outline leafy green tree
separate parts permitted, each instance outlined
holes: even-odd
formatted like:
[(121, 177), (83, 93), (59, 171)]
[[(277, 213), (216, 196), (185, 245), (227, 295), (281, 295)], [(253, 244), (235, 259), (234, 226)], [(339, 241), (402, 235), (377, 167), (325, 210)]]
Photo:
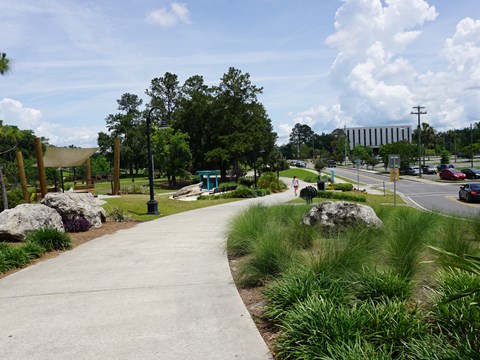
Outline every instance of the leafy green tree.
[(176, 184), (176, 177), (184, 174), (190, 167), (192, 158), (189, 146), (189, 137), (187, 133), (176, 132), (171, 128), (167, 128), (165, 129), (157, 129), (152, 136), (152, 145), (153, 155), (156, 167), (167, 176), (170, 187), (171, 186)]
[(181, 94), (172, 124), (171, 125), (174, 129), (189, 134), (190, 143), (190, 147), (192, 154), (192, 170), (196, 171), (209, 168), (209, 164), (205, 156), (208, 151), (215, 147), (212, 141), (211, 133), (215, 131), (215, 125), (213, 115), (213, 89), (205, 85), (203, 77), (196, 75), (186, 80), (181, 89)]
[(151, 80), (150, 88), (146, 90), (146, 94), (151, 97), (150, 104), (150, 108), (153, 107), (158, 108), (160, 116), (155, 118), (164, 121), (169, 125), (171, 124), (181, 96), (179, 87), (178, 76), (167, 71), (163, 77), (155, 78)]
[(136, 94), (124, 93), (121, 98), (117, 100), (118, 108), (121, 112), (116, 114), (111, 114), (106, 117), (107, 128), (110, 134), (100, 133), (98, 138), (99, 144), (103, 151), (107, 151), (109, 145), (113, 146), (113, 139), (117, 138), (121, 138), (121, 161), (127, 168), (132, 176), (134, 171), (138, 174), (139, 168), (142, 168), (145, 162), (146, 124), (143, 118), (143, 113), (140, 109), (143, 101)]
[(480, 152), (480, 143), (473, 143), (475, 144), (470, 144), (466, 146), (461, 149), (461, 152), (470, 159), (472, 158), (472, 156), (478, 155)]
[(0, 74), (3, 75), (8, 72), (10, 71), (10, 60), (7, 58), (6, 53), (2, 53), (4, 52), (0, 53)]
[(314, 136), (315, 134), (313, 130), (308, 125), (304, 124), (296, 123), (292, 129), (289, 137), (289, 141), (294, 148), (295, 146), (297, 150), (296, 157), (301, 158), (310, 157), (300, 153), (300, 147), (303, 145), (311, 146), (315, 140)]
[(450, 161), (450, 155), (448, 151), (447, 150), (443, 150), (441, 153), (441, 158), (440, 160), (441, 164), (448, 164)]
[(352, 151), (352, 156), (357, 159), (361, 159), (362, 163), (366, 163), (369, 158), (372, 157), (373, 151), (374, 150), (370, 147), (366, 147), (361, 145), (356, 145), (354, 149)]
[(400, 155), (400, 169), (404, 170), (411, 164), (415, 163), (418, 158), (417, 150), (417, 146), (406, 141), (396, 142), (382, 145), (379, 150), (379, 153), (386, 168), (388, 165), (388, 155), (396, 154)]

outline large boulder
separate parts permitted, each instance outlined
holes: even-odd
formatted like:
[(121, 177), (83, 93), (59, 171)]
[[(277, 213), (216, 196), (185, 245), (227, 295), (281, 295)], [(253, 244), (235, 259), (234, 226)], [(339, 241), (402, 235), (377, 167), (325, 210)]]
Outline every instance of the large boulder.
[(24, 241), (29, 232), (37, 229), (49, 227), (54, 228), (60, 231), (64, 231), (64, 228), (61, 216), (59, 214), (56, 210), (41, 204), (21, 204), (12, 209), (6, 210), (0, 213), (0, 238), (5, 240)]
[(339, 225), (349, 225), (364, 222), (367, 226), (378, 227), (383, 226), (383, 222), (379, 219), (373, 209), (369, 206), (347, 202), (335, 202), (327, 201), (318, 204), (311, 209), (303, 218), (303, 223), (307, 225), (313, 225), (318, 224), (329, 227), (333, 227)]
[(62, 193), (58, 192), (56, 193), (47, 193), (41, 203), (56, 210), (61, 216), (64, 222), (70, 220), (74, 220), (83, 217), (89, 221), (90, 225), (99, 229), (106, 220), (106, 213), (104, 209), (96, 203), (94, 196), (90, 193), (82, 193), (68, 192)]
[(203, 194), (202, 186), (202, 182), (199, 183), (187, 186), (184, 187), (180, 189), (174, 194), (173, 193), (173, 198), (178, 199), (180, 199), (190, 197), (197, 197)]

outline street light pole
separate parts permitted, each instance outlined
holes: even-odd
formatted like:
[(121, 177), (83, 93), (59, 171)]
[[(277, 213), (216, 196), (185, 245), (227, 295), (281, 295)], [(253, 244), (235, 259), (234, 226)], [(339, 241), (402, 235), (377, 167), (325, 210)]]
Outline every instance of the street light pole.
[(418, 115), (418, 129), (417, 127), (418, 135), (418, 152), (419, 172), (419, 177), (422, 177), (421, 160), (421, 147), (422, 149), (421, 142), (421, 132), (420, 115), (428, 113), (425, 111), (421, 111), (421, 109), (426, 108), (421, 106), (417, 106), (412, 108), (417, 109), (417, 112), (411, 112), (411, 114)]
[(346, 129), (346, 125), (344, 125), (345, 142), (344, 145), (344, 165), (346, 168), (347, 152), (347, 145), (348, 139)]
[(470, 142), (471, 150), (471, 167), (475, 166), (473, 164), (474, 151), (473, 146), (473, 127), (471, 123), (470, 126), (470, 136), (471, 144)]
[(147, 121), (146, 126), (147, 124), (147, 150), (148, 162), (149, 174), (148, 172), (149, 188), (150, 199), (147, 203), (147, 215), (160, 215), (160, 212), (158, 210), (158, 202), (154, 198), (153, 170), (153, 165), (151, 149), (150, 135), (151, 119), (151, 115), (152, 111), (158, 108), (153, 107), (148, 111)]

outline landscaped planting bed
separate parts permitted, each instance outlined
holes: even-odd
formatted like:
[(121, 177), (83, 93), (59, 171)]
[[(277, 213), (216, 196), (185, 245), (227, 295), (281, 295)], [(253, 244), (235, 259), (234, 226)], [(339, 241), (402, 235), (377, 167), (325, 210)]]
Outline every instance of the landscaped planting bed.
[[(227, 247), (228, 253), (234, 267), (233, 272), (241, 293), (247, 292), (250, 297), (257, 298), (253, 315), (261, 332), (268, 332), (267, 340), (272, 351), (279, 359), (478, 359), (480, 352), (480, 306), (470, 304), (472, 299), (468, 297), (445, 303), (450, 296), (469, 288), (480, 287), (480, 277), (451, 266), (451, 257), (432, 250), (429, 246), (441, 248), (460, 256), (479, 253), (479, 219), (461, 220), (409, 208), (375, 207), (377, 214), (385, 224), (380, 230), (358, 225), (334, 230), (301, 225), (301, 219), (310, 207), (306, 205), (286, 205), (270, 207), (256, 205), (244, 212), (232, 222)], [(257, 304), (263, 304), (260, 311)]]

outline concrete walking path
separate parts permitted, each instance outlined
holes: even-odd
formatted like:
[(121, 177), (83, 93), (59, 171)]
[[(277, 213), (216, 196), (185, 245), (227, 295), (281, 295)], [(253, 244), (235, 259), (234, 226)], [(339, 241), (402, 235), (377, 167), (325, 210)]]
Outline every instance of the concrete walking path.
[(0, 360), (107, 359), (203, 359), (215, 360), (242, 359), (247, 360), (272, 359), (268, 349), (256, 328), (233, 283), (225, 250), (226, 233), (229, 222), (236, 213), (255, 203), (272, 204), (285, 202), (294, 198), (293, 190), (289, 189), (284, 193), (204, 208), (161, 218), (93, 240), (58, 256), (31, 266), (0, 280)]

